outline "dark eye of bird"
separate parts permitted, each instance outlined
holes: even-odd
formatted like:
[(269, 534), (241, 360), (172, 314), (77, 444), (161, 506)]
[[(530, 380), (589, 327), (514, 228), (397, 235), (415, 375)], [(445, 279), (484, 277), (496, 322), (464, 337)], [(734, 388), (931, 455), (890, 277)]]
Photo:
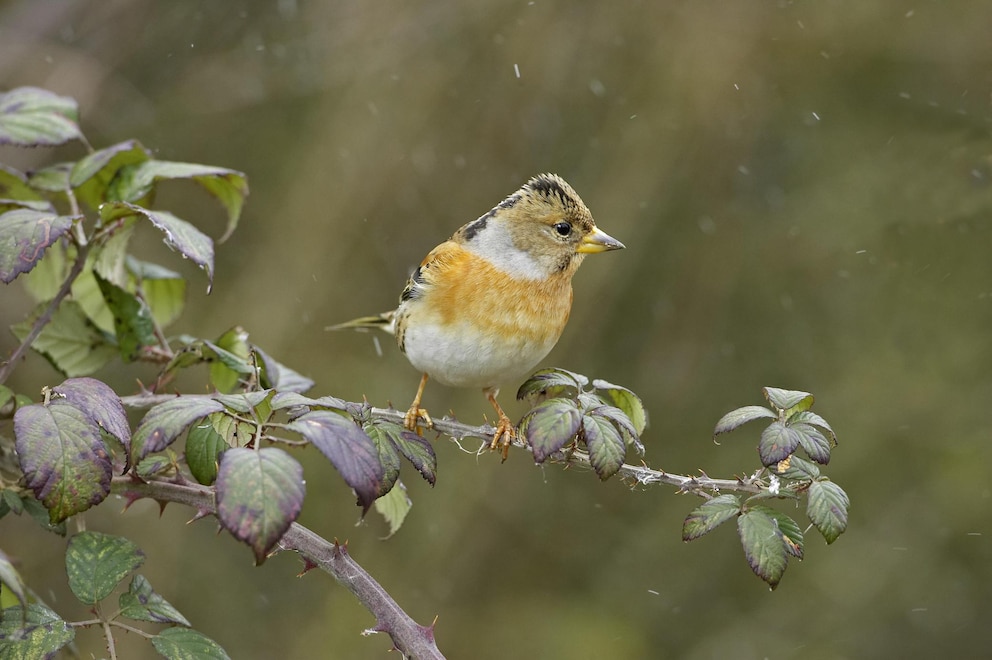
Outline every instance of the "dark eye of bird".
[(570, 223), (566, 222), (559, 222), (554, 225), (554, 229), (560, 236), (565, 237), (569, 235), (572, 231), (572, 227)]

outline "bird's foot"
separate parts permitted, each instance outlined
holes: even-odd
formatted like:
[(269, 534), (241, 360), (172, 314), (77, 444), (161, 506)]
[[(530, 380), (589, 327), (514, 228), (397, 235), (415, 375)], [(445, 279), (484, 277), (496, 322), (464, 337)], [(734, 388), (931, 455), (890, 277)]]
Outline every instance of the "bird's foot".
[(496, 427), (490, 447), (491, 450), (501, 449), (502, 457), (502, 461), (506, 461), (508, 457), (510, 447), (518, 436), (517, 430), (508, 417), (500, 411), (500, 415)]
[[(416, 432), (419, 435), (423, 435), (423, 428), (433, 429), (433, 421), (426, 409), (419, 407), (419, 402), (415, 402), (404, 415), (404, 427), (408, 430)], [(419, 420), (423, 420), (424, 426), (419, 425)]]

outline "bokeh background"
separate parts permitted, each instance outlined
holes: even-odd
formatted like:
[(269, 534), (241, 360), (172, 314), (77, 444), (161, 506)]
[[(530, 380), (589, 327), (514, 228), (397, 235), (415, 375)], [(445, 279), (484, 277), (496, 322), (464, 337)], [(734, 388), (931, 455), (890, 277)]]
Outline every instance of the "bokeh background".
[[(811, 530), (804, 563), (793, 562), (775, 593), (749, 571), (731, 526), (690, 544), (680, 542), (681, 520), (699, 501), (664, 488), (634, 488), (578, 470), (535, 467), (521, 451), (501, 466), (495, 455), (472, 456), (442, 439), (438, 485), (431, 489), (406, 467), (414, 509), (392, 539), (375, 515), (361, 525), (348, 488), (314, 450), (301, 452), (309, 491), (301, 521), (328, 538), (348, 539), (353, 555), (422, 623), (437, 617), (439, 646), (450, 658), (767, 658), (982, 657), (992, 648), (992, 440), (988, 412), (992, 397), (992, 187), (992, 5), (987, 2), (702, 2), (584, 1), (374, 2), (93, 0), (60, 2), (0, 1), (0, 89), (35, 84), (79, 99), (86, 136), (99, 147), (134, 136), (164, 159), (218, 164), (247, 172), (252, 191), (239, 231), (219, 249), (214, 293), (206, 297), (204, 277), (165, 249), (150, 228), (140, 249), (190, 276), (189, 312), (172, 330), (211, 338), (240, 323), (266, 351), (316, 380), (315, 393), (406, 406), (419, 377), (387, 339), (379, 356), (370, 335), (324, 332), (325, 325), (392, 308), (412, 265), (461, 224), (480, 215), (538, 171), (557, 171), (578, 190), (604, 229), (626, 243), (627, 251), (588, 258), (576, 277), (573, 319), (547, 363), (623, 384), (640, 393), (651, 415), (646, 462), (667, 471), (727, 477), (755, 469), (757, 429), (739, 431), (717, 447), (709, 438), (716, 419), (733, 407), (761, 403), (761, 385), (810, 390), (842, 441), (826, 471), (852, 499), (850, 529), (830, 548)], [(109, 502), (84, 516), (87, 528), (131, 536), (149, 555), (142, 572), (200, 629), (238, 658), (380, 658), (390, 646), (385, 636), (361, 637), (373, 619), (324, 573), (295, 578), (301, 563), (287, 554), (254, 569), (249, 551), (205, 521), (184, 527), (192, 512), (140, 503), (123, 514)], [(69, 618), (88, 618), (68, 594), (61, 564), (63, 541), (9, 515), (0, 525), (0, 542), (35, 589)], [(220, 210), (200, 189), (175, 185), (158, 201), (217, 236), (224, 225)], [(490, 409), (480, 393), (429, 387), (427, 407), (478, 423)], [(59, 378), (37, 357), (18, 371), (13, 384), (28, 393)], [(19, 320), (29, 304), (16, 284), (3, 290), (3, 325)], [(52, 152), (5, 150), (3, 161), (27, 168), (52, 159)], [(117, 368), (99, 374), (126, 393), (146, 371)], [(125, 657), (154, 657), (150, 646), (131, 636), (118, 639)], [(98, 632), (77, 636), (82, 658), (105, 654)], [(80, 146), (54, 153), (78, 159)]]

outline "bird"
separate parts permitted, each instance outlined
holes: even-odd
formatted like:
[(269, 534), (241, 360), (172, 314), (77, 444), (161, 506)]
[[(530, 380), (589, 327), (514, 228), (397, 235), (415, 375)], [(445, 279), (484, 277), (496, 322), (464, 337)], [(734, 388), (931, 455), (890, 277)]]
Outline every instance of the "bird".
[(419, 432), (420, 419), (428, 429), (434, 427), (429, 413), (420, 406), (428, 379), (453, 387), (481, 389), (498, 416), (490, 449), (501, 449), (504, 462), (518, 431), (497, 401), (500, 385), (523, 378), (546, 357), (560, 338), (573, 306), (572, 277), (586, 255), (621, 249), (626, 246), (597, 227), (592, 214), (573, 188), (558, 175), (547, 173), (533, 177), (488, 212), (458, 229), (450, 238), (433, 249), (411, 274), (394, 310), (341, 323), (326, 329), (377, 328), (393, 334), (401, 351), (422, 375), (415, 398), (404, 416), (404, 428)]

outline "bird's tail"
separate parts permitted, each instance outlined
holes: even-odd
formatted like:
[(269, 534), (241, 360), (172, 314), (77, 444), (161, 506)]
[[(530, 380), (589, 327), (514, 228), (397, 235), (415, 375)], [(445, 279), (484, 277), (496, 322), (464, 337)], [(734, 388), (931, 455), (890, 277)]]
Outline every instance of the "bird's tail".
[(379, 329), (394, 335), (394, 310), (376, 315), (357, 318), (340, 324), (326, 327), (325, 330), (332, 331), (347, 329)]

